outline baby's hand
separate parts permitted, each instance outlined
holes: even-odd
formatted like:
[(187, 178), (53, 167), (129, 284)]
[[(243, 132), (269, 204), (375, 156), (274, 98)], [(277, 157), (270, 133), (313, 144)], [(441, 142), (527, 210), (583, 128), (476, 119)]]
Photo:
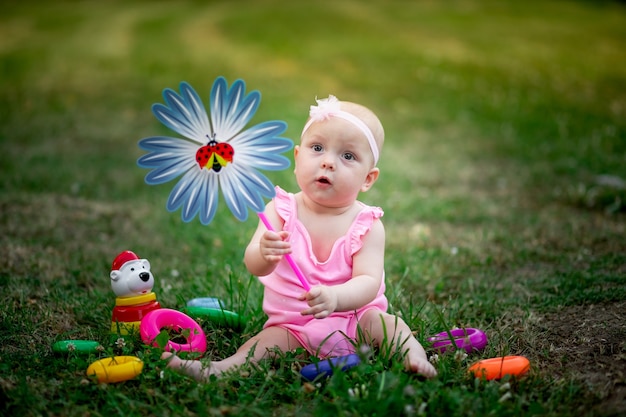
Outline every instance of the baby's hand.
[(306, 300), (310, 308), (306, 309), (301, 312), (302, 315), (312, 315), (317, 319), (321, 319), (326, 317), (333, 313), (337, 307), (337, 296), (335, 291), (330, 287), (318, 285), (312, 288), (307, 292), (303, 294), (298, 298), (301, 300)]
[(263, 258), (266, 262), (273, 263), (278, 263), (285, 254), (291, 253), (291, 244), (287, 240), (289, 236), (289, 233), (285, 231), (276, 232), (272, 231), (265, 231), (261, 237), (259, 244), (260, 251)]

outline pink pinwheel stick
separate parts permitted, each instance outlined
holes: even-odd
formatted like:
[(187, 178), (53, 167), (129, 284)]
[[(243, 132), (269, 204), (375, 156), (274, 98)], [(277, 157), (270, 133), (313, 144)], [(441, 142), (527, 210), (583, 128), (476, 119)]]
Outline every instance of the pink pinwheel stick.
[[(301, 271), (291, 256), (288, 254), (284, 256), (298, 278), (300, 282), (306, 291), (310, 291), (310, 287)], [(268, 230), (274, 231), (274, 229), (263, 212), (258, 212), (257, 214)]]

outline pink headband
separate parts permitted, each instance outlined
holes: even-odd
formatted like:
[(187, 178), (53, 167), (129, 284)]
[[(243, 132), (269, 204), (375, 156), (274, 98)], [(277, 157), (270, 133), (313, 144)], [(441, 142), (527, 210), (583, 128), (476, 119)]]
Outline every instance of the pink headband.
[(374, 163), (377, 164), (379, 157), (379, 151), (373, 134), (367, 125), (362, 120), (350, 113), (341, 110), (339, 101), (334, 95), (329, 95), (328, 99), (316, 99), (318, 106), (310, 106), (310, 118), (304, 127), (301, 135), (303, 135), (312, 123), (329, 119), (331, 117), (337, 117), (345, 120), (351, 123), (359, 129), (364, 134), (367, 139), (374, 157)]

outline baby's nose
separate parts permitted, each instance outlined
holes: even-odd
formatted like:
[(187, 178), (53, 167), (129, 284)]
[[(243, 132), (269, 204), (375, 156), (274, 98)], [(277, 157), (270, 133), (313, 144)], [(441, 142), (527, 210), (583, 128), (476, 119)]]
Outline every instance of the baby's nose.
[(150, 278), (150, 274), (146, 272), (141, 272), (139, 275), (139, 277), (142, 281), (147, 282)]
[(332, 158), (328, 157), (327, 157), (323, 159), (322, 163), (322, 167), (324, 168), (333, 169), (335, 164)]

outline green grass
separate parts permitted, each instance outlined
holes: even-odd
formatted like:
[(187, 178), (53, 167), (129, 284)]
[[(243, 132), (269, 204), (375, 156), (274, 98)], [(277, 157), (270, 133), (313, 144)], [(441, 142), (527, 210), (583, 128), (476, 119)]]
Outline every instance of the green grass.
[[(626, 329), (624, 325), (626, 294), (626, 14), (623, 3), (606, 1), (483, 1), (419, 2), (349, 1), (293, 2), (268, 0), (229, 2), (4, 2), (0, 7), (0, 360), (0, 413), (4, 415), (291, 415), (608, 416), (626, 413)], [(379, 352), (351, 370), (315, 384), (302, 382), (298, 370), (307, 363), (291, 352), (280, 353), (280, 360), (254, 365), (203, 385), (164, 370), (157, 351), (132, 338), (120, 349), (108, 337), (114, 297), (109, 284), (110, 264), (117, 253), (128, 248), (151, 261), (161, 305), (180, 309), (190, 297), (217, 296), (248, 320), (241, 332), (204, 322), (211, 358), (225, 357), (262, 327), (261, 286), (240, 261), (256, 220), (240, 223), (223, 207), (212, 225), (186, 224), (164, 208), (171, 185), (150, 187), (144, 184), (145, 171), (136, 166), (138, 139), (159, 134), (175, 135), (157, 122), (150, 110), (166, 87), (175, 88), (185, 79), (207, 100), (213, 79), (221, 74), (231, 82), (240, 77), (264, 95), (254, 122), (276, 118), (288, 122), (287, 136), (296, 141), (314, 97), (333, 95), (367, 105), (379, 114), (387, 133), (379, 183), (362, 199), (384, 208), (387, 233), (386, 273), (391, 310), (405, 318), (425, 345), (429, 336), (454, 326), (482, 328), (490, 336), (486, 351), (463, 358), (439, 354), (437, 379), (427, 381), (404, 372), (389, 352)], [(95, 358), (125, 353), (139, 355), (146, 365), (138, 379), (118, 384), (98, 385), (86, 378), (85, 369)], [(474, 380), (465, 371), (474, 360), (509, 354), (529, 357), (533, 370), (524, 378), (492, 382)], [(52, 343), (68, 339), (93, 339), (105, 346), (101, 355), (54, 354)], [(269, 174), (272, 181), (291, 191), (296, 187), (290, 171)]]

